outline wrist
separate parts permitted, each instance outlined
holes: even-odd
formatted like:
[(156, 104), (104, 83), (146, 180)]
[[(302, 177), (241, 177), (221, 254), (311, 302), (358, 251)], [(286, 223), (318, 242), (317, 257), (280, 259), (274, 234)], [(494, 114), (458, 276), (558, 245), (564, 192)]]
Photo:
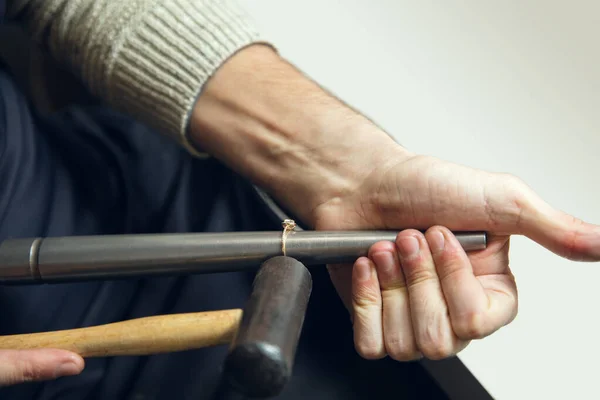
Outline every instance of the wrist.
[(224, 64), (207, 84), (193, 111), (190, 127), (191, 139), (200, 147), (269, 192), (306, 223), (312, 223), (312, 212), (321, 204), (354, 192), (369, 172), (388, 157), (402, 155), (403, 149), (370, 121), (329, 94), (280, 57), (268, 46), (255, 45), (241, 51)]

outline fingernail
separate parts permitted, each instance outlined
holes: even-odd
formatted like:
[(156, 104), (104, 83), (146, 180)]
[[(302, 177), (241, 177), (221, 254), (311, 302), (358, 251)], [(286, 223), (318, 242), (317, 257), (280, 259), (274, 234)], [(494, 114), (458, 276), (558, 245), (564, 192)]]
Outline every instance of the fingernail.
[(366, 262), (357, 262), (355, 266), (356, 270), (357, 279), (362, 282), (368, 281), (370, 279), (371, 275), (372, 274), (370, 265)]
[(429, 236), (429, 244), (433, 253), (438, 253), (444, 250), (445, 244), (445, 240), (444, 236), (442, 232), (436, 230), (436, 231), (431, 232)]
[(63, 363), (58, 366), (55, 371), (55, 375), (56, 377), (60, 377), (76, 375), (80, 373), (80, 367), (73, 362), (69, 361), (64, 363)]
[(398, 250), (402, 258), (407, 258), (416, 255), (419, 251), (419, 242), (417, 238), (413, 236), (407, 236), (398, 238), (397, 242)]

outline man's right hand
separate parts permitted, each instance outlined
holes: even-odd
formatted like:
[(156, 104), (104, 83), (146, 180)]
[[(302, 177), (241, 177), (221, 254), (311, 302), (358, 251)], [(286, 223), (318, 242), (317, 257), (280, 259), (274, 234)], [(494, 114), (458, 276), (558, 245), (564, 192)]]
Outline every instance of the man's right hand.
[(0, 386), (8, 386), (26, 382), (50, 380), (66, 376), (78, 375), (83, 369), (85, 364), (83, 359), (78, 355), (69, 351), (52, 349), (36, 349), (34, 350), (0, 350)]

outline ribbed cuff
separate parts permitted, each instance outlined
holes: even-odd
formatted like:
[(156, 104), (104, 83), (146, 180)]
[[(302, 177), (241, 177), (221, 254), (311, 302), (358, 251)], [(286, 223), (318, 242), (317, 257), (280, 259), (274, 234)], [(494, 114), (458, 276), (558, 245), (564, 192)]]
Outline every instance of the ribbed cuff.
[(123, 34), (123, 41), (111, 54), (112, 63), (106, 71), (104, 87), (100, 90), (111, 104), (164, 133), (171, 136), (193, 154), (200, 155), (200, 151), (193, 146), (187, 136), (189, 117), (202, 87), (224, 61), (245, 46), (262, 41), (249, 19), (233, 1), (168, 0), (154, 3), (152, 7), (144, 7), (144, 15), (133, 17), (136, 21)]

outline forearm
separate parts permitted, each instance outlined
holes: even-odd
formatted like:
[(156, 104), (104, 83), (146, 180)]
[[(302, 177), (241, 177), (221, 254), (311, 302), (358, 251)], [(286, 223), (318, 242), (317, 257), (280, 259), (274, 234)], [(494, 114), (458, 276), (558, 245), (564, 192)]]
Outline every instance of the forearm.
[(198, 148), (206, 151), (268, 190), (309, 224), (311, 210), (323, 203), (352, 192), (368, 174), (372, 165), (381, 165), (381, 158), (397, 156), (397, 144), (367, 119), (329, 94), (280, 57), (269, 46), (259, 45), (259, 36), (234, 0), (143, 0), (132, 2), (113, 0), (10, 0), (9, 15), (24, 21), (32, 34), (62, 63), (67, 66), (97, 95), (111, 106), (128, 114), (178, 141), (194, 154)]
[(312, 210), (322, 203), (352, 192), (369, 173), (370, 160), (398, 157), (399, 146), (387, 135), (366, 118), (328, 93), (279, 56), (269, 47), (257, 45), (244, 49), (224, 64), (206, 86), (195, 107), (190, 123), (190, 134), (193, 141), (200, 147), (271, 192), (275, 197), (310, 221)]

